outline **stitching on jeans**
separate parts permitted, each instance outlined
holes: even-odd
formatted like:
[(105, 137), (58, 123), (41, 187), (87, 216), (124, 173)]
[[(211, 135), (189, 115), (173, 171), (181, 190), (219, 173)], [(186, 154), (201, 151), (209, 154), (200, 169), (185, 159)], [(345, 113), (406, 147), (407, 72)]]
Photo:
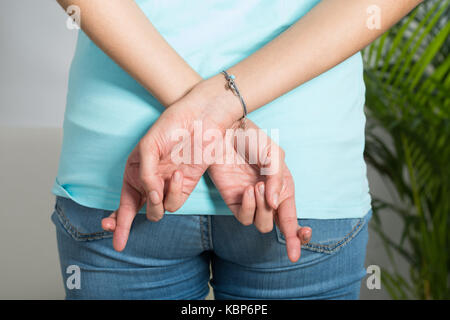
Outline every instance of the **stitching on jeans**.
[[(334, 245), (338, 246), (338, 244), (342, 242), (352, 234), (360, 225), (362, 221), (362, 219), (359, 219), (358, 222), (352, 229), (349, 233), (345, 235), (343, 239), (342, 239)], [(317, 243), (313, 243), (315, 244), (307, 244), (304, 246), (309, 246), (309, 245), (313, 247), (324, 247), (322, 248), (333, 247), (330, 245), (323, 244)]]
[(203, 216), (199, 215), (200, 231), (201, 239), (201, 243), (203, 250), (206, 250), (205, 245), (203, 230), (203, 224), (202, 217)]
[(91, 233), (83, 233), (79, 231), (75, 226), (70, 223), (70, 221), (59, 206), (60, 205), (55, 205), (55, 210), (57, 214), (59, 220), (65, 229), (75, 240), (80, 241), (99, 240), (112, 237), (112, 233), (107, 231), (102, 231)]
[(336, 251), (345, 245), (358, 234), (359, 230), (362, 228), (363, 224), (363, 219), (359, 219), (358, 224), (340, 241), (335, 244), (331, 245), (315, 244), (305, 244), (303, 247), (314, 251), (328, 253), (332, 253)]
[(212, 250), (213, 250), (212, 233), (212, 222), (211, 218), (212, 219), (211, 215), (209, 215), (207, 216), (208, 226), (208, 231), (209, 245), (209, 249)]

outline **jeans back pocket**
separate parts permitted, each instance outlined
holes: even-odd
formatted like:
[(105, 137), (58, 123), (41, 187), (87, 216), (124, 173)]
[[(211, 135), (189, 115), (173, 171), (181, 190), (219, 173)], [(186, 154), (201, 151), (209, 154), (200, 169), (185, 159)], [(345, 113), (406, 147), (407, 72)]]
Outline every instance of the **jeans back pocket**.
[[(304, 227), (309, 226), (312, 230), (312, 234), (310, 242), (302, 245), (302, 248), (316, 252), (330, 254), (334, 253), (347, 244), (355, 237), (368, 222), (371, 218), (372, 210), (370, 210), (364, 217), (358, 218), (332, 219), (298, 219), (299, 225)], [(278, 241), (284, 244), (286, 243), (285, 238), (280, 229), (276, 225), (275, 227)]]
[(112, 237), (113, 233), (102, 229), (101, 222), (102, 219), (110, 215), (113, 212), (105, 210), (90, 208), (80, 205), (70, 199), (57, 196), (56, 201), (55, 208), (52, 219), (55, 224), (59, 221), (66, 232), (72, 236), (72, 238), (78, 241), (87, 241), (98, 240)]

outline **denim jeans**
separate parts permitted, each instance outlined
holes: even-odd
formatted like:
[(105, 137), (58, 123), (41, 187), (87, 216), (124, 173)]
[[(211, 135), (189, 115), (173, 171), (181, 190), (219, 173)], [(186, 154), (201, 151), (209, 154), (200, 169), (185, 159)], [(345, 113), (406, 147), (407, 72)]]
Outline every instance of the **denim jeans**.
[[(300, 225), (312, 227), (311, 243), (302, 246), (301, 259), (294, 264), (287, 257), (284, 237), (276, 225), (271, 232), (262, 234), (253, 225), (243, 226), (232, 215), (187, 215), (167, 214), (158, 222), (149, 222), (144, 214), (138, 214), (133, 224), (125, 251), (117, 252), (112, 248), (112, 233), (101, 229), (101, 220), (112, 212), (84, 207), (67, 198), (57, 197), (52, 219), (55, 224), (61, 268), (67, 299), (204, 299), (209, 291), (208, 282), (213, 287), (215, 299), (358, 299), (361, 280), (366, 274), (364, 264), (371, 209), (363, 218), (321, 220), (315, 219), (299, 219)], [(78, 282), (73, 280), (78, 275)]]

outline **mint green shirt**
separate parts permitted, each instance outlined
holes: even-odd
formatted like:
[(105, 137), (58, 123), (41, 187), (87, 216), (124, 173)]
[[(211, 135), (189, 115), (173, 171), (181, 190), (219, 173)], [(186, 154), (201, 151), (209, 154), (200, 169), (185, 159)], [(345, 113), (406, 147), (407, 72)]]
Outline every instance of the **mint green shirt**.
[[(363, 156), (365, 119), (363, 108), (365, 96), (362, 59), (358, 53), (337, 66), (248, 115), (260, 127), (266, 129), (279, 129), (279, 144), (286, 152), (286, 162), (294, 178), (296, 191), (297, 217), (325, 219), (362, 217), (369, 211), (371, 201)], [(125, 164), (129, 153), (164, 109), (158, 101), (96, 46), (81, 30), (71, 67), (64, 124), (64, 136), (58, 172), (52, 191), (56, 195), (70, 198), (84, 206), (109, 210), (118, 208)], [(243, 0), (204, 1), (198, 0), (137, 0), (138, 4), (165, 39), (203, 78), (208, 78), (237, 63), (257, 50), (293, 24), (317, 4), (320, 0), (281, 0), (277, 1)], [(212, 183), (205, 175), (177, 214), (231, 214)], [(297, 59), (303, 59), (300, 51)]]

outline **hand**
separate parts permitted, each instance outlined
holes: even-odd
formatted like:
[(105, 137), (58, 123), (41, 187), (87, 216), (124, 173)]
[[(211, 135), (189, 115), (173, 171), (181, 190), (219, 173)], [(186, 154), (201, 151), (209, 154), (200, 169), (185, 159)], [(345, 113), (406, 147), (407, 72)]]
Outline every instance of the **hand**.
[[(311, 228), (298, 226), (295, 204), (294, 182), (291, 174), (284, 161), (284, 151), (277, 145), (261, 130), (251, 121), (247, 118), (244, 130), (237, 130), (233, 139), (225, 140), (230, 146), (223, 148), (232, 152), (230, 158), (235, 160), (229, 163), (211, 165), (208, 169), (208, 173), (228, 207), (242, 224), (249, 225), (253, 223), (258, 230), (263, 233), (270, 232), (273, 228), (273, 219), (285, 237), (288, 256), (292, 262), (296, 262), (300, 257), (302, 243), (308, 243), (311, 236)], [(244, 149), (238, 151), (239, 140), (244, 141), (245, 137), (249, 137)], [(261, 174), (264, 168), (270, 174)], [(241, 157), (240, 164), (235, 158)], [(251, 164), (249, 159), (256, 159)], [(269, 206), (267, 199), (271, 199)]]
[[(217, 114), (212, 115), (207, 108), (211, 106), (198, 95), (187, 94), (184, 98), (166, 110), (162, 114), (145, 135), (131, 153), (126, 164), (119, 208), (109, 218), (105, 218), (102, 223), (104, 229), (114, 231), (113, 246), (117, 251), (121, 251), (125, 248), (132, 222), (135, 216), (142, 206), (146, 203), (146, 210), (147, 218), (152, 221), (157, 221), (162, 218), (165, 210), (172, 212), (180, 208), (193, 190), (208, 166), (204, 161), (194, 161), (191, 156), (183, 163), (174, 163), (172, 151), (179, 147), (185, 152), (195, 154), (203, 150), (203, 145), (197, 146), (190, 142), (194, 139), (194, 128), (196, 124), (203, 124), (200, 134), (205, 130), (213, 129), (224, 133), (227, 116)], [(188, 136), (181, 143), (172, 135), (181, 130)]]

